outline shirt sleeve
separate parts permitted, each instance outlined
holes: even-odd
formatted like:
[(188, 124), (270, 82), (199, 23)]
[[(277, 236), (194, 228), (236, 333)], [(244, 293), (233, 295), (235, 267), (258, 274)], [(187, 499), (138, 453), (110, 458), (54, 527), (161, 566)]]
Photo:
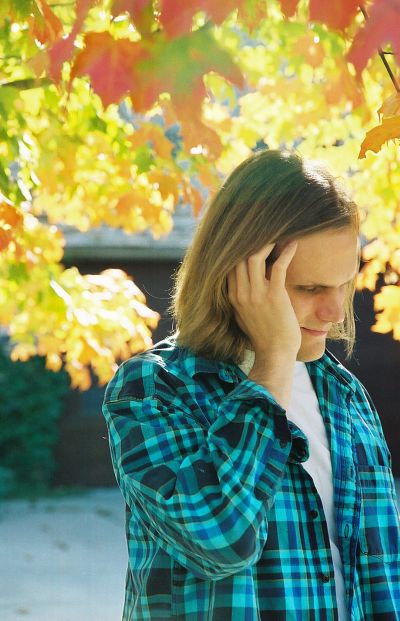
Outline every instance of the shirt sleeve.
[(266, 514), (279, 488), (291, 446), (291, 434), (284, 411), (266, 389), (246, 378), (221, 400), (212, 425), (206, 425), (187, 403), (181, 390), (168, 392), (165, 388), (158, 394), (155, 382), (155, 393), (135, 397), (149, 381), (149, 373), (141, 371), (134, 359), (136, 381), (126, 377), (129, 368), (132, 377), (132, 366), (122, 365), (107, 390), (103, 410), (108, 427), (112, 461), (116, 477), (127, 504), (139, 514), (152, 538), (174, 559), (202, 579), (220, 579), (258, 562), (268, 535)]

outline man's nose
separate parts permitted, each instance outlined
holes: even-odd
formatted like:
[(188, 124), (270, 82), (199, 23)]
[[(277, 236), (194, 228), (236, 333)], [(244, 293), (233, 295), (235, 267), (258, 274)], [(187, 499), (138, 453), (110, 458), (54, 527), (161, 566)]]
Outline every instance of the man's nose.
[(343, 322), (345, 317), (344, 306), (344, 297), (342, 292), (330, 292), (324, 297), (319, 306), (317, 312), (318, 317), (322, 322), (341, 323)]

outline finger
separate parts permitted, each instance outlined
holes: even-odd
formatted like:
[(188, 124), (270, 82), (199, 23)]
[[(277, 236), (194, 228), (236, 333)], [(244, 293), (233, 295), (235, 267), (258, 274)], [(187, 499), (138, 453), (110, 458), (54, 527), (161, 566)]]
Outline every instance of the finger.
[(272, 288), (277, 290), (281, 290), (285, 285), (287, 269), (291, 262), (296, 252), (297, 248), (297, 241), (292, 241), (284, 247), (279, 256), (272, 266), (271, 273), (270, 283)]
[(247, 264), (247, 260), (243, 260), (236, 265), (236, 298), (239, 303), (244, 304), (248, 303), (250, 292), (250, 284)]
[(266, 260), (273, 250), (276, 244), (268, 244), (259, 251), (248, 257), (247, 261), (250, 285), (252, 292), (255, 293), (262, 291), (265, 285), (265, 262)]

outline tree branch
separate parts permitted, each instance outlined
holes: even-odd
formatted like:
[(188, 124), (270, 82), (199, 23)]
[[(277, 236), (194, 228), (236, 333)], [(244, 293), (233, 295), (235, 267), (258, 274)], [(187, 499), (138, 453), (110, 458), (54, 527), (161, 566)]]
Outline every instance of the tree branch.
[[(386, 54), (395, 54), (392, 52), (385, 52), (380, 48), (378, 48), (378, 53), (385, 67), (394, 86), (397, 92), (400, 93), (400, 87), (385, 57)], [(366, 21), (368, 21), (369, 18), (367, 13), (365, 9), (361, 4), (359, 7)]]
[(51, 85), (52, 81), (47, 78), (35, 79), (37, 78), (28, 78), (26, 79), (22, 79), (9, 82), (5, 81), (0, 82), (0, 87), (9, 87), (16, 88), (20, 90), (27, 90), (35, 88), (39, 88)]

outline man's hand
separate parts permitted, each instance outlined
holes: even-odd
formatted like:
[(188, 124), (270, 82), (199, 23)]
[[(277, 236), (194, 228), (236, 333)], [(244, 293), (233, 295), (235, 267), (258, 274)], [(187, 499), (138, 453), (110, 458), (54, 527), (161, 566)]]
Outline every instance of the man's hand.
[(297, 242), (292, 242), (284, 247), (279, 256), (273, 264), (269, 281), (266, 277), (266, 260), (276, 244), (269, 244), (237, 265), (228, 275), (228, 296), (234, 310), (236, 320), (240, 328), (248, 336), (255, 354), (255, 362), (249, 377), (268, 388), (281, 404), (286, 408), (290, 398), (294, 365), (301, 342), (301, 330), (285, 286), (287, 269), (296, 251)]

